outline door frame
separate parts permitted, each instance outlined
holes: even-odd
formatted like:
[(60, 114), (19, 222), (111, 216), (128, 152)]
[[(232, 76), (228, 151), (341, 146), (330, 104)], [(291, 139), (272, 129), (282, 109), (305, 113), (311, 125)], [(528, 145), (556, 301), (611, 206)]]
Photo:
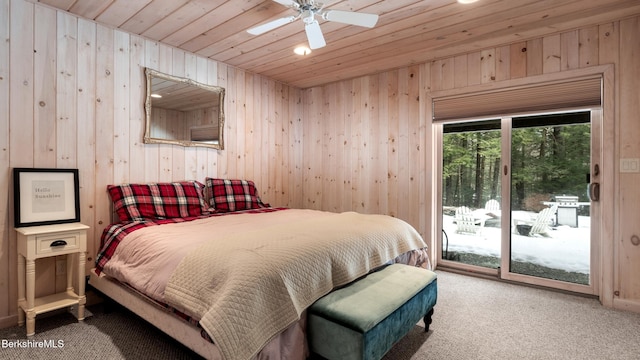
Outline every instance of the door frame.
[[(442, 122), (433, 122), (433, 103), (435, 99), (453, 96), (461, 96), (519, 87), (533, 86), (552, 81), (565, 81), (586, 76), (600, 75), (602, 79), (601, 109), (592, 109), (592, 118), (595, 111), (600, 118), (599, 124), (591, 126), (600, 126), (598, 137), (600, 146), (595, 148), (592, 143), (592, 160), (599, 161), (600, 173), (600, 199), (599, 208), (596, 212), (597, 219), (592, 220), (592, 240), (591, 254), (592, 264), (590, 274), (592, 290), (588, 292), (598, 295), (604, 306), (613, 306), (615, 282), (617, 278), (614, 259), (618, 252), (615, 240), (616, 232), (614, 224), (616, 203), (614, 185), (617, 180), (615, 157), (615, 141), (614, 123), (615, 119), (614, 78), (614, 66), (610, 64), (580, 69), (470, 86), (462, 88), (435, 91), (427, 94), (427, 114), (431, 114), (432, 146), (431, 168), (434, 175), (442, 173), (441, 154), (442, 132)], [(432, 209), (431, 244), (436, 253), (431, 255), (435, 267), (446, 267), (453, 262), (442, 259), (442, 180), (440, 176), (433, 176), (431, 186)], [(506, 280), (521, 281), (538, 285), (536, 280), (532, 282), (521, 278), (529, 276), (517, 274), (502, 276), (497, 269), (485, 269), (470, 265), (459, 268), (470, 272), (495, 276)], [(584, 292), (584, 286), (576, 284), (577, 288), (569, 287), (569, 291)], [(503, 218), (502, 231), (510, 231), (510, 223), (505, 226)], [(508, 114), (512, 117), (522, 114)], [(558, 282), (565, 285), (571, 283)], [(472, 119), (458, 119), (457, 121)], [(493, 116), (493, 118), (505, 116)]]

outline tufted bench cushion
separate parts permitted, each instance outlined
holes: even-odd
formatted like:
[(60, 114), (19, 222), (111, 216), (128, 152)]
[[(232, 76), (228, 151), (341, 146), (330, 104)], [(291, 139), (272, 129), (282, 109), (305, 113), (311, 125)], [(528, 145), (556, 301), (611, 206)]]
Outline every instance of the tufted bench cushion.
[(320, 299), (309, 308), (308, 317), (308, 331), (310, 351), (328, 359), (379, 359), (417, 323), (420, 318), (424, 318), (427, 332), (431, 321), (431, 316), (437, 297), (437, 287), (436, 274), (431, 271), (407, 265), (393, 264), (368, 275), (345, 287), (337, 290)]

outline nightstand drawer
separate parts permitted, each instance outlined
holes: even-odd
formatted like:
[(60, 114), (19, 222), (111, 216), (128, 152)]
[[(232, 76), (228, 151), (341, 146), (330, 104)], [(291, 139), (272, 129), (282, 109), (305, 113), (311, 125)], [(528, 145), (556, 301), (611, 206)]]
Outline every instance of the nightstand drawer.
[(65, 234), (42, 235), (36, 236), (36, 255), (62, 253), (66, 253), (70, 251), (76, 251), (79, 247), (79, 241), (80, 233), (67, 233)]

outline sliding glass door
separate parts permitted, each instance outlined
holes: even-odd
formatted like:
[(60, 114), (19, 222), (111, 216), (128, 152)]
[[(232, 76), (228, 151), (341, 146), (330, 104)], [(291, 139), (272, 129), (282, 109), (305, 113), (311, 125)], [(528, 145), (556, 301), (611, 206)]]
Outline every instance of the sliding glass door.
[(589, 111), (576, 113), (543, 115), (513, 118), (511, 134), (510, 212), (512, 227), (511, 234), (510, 272), (579, 284), (589, 285), (590, 265), (590, 203), (587, 192), (589, 182), (591, 129)]
[(591, 127), (594, 116), (590, 110), (453, 122), (438, 125), (441, 136), (441, 220), (442, 236), (440, 264), (465, 270), (496, 275), (500, 278), (588, 293), (595, 293), (591, 280), (592, 238), (591, 234), (592, 204), (587, 191), (593, 166), (592, 153), (593, 142), (600, 137), (593, 133), (599, 126)]

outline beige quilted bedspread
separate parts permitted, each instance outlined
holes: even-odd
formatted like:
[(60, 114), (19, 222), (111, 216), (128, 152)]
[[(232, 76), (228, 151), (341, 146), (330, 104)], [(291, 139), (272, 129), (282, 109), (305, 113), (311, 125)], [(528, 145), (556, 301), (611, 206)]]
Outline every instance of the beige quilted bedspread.
[(349, 212), (284, 225), (280, 224), (257, 231), (247, 231), (210, 244), (202, 245), (183, 259), (171, 276), (165, 290), (165, 297), (169, 303), (182, 304), (185, 312), (190, 313), (201, 319), (200, 324), (211, 336), (226, 360), (251, 358), (273, 337), (299, 318), (303, 310), (336, 287), (352, 281), (401, 254), (410, 250), (427, 247), (415, 229), (402, 220), (382, 215), (366, 215)]

